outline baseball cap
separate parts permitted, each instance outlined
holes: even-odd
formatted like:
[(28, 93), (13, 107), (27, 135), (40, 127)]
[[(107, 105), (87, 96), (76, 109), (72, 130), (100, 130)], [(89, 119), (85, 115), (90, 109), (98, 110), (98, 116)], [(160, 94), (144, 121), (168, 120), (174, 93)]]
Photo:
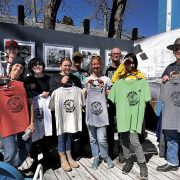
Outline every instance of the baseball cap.
[(74, 57), (78, 57), (82, 58), (82, 54), (79, 52), (74, 52), (73, 55), (73, 59)]
[(6, 48), (11, 47), (19, 48), (19, 47), (18, 43), (14, 40), (7, 40), (5, 46)]

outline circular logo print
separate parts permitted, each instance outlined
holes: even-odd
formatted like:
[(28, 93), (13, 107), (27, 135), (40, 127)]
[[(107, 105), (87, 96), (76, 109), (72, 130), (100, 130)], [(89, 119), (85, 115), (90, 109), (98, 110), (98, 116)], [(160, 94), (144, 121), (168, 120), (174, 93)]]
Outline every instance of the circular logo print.
[(23, 103), (21, 97), (19, 96), (15, 96), (11, 97), (8, 101), (7, 104), (8, 110), (9, 108), (11, 112), (16, 113), (22, 111), (23, 107)]

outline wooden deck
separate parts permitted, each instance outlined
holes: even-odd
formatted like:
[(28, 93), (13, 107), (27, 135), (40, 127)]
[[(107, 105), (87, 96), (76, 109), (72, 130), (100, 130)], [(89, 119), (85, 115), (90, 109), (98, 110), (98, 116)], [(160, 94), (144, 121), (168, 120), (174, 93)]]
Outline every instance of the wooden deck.
[[(127, 175), (122, 174), (122, 170), (123, 164), (119, 163), (117, 157), (114, 161), (114, 165), (115, 164), (114, 168), (108, 170), (105, 162), (102, 162), (99, 167), (98, 170), (94, 170), (90, 168), (92, 160), (92, 158), (83, 158), (79, 159), (80, 168), (74, 169), (70, 172), (65, 173), (60, 167), (47, 169), (44, 173), (44, 180), (98, 180), (125, 180), (123, 179), (130, 180), (135, 180), (140, 179), (139, 174), (139, 168), (136, 162), (134, 165), (133, 168), (129, 174)], [(180, 167), (178, 171), (164, 172), (157, 172), (155, 168), (159, 165), (163, 165), (165, 162), (165, 160), (157, 155), (157, 145), (156, 138), (154, 134), (150, 132), (148, 132), (148, 136), (146, 140), (143, 144), (143, 148), (146, 156), (148, 159), (147, 167), (148, 165), (149, 180), (180, 180)], [(23, 165), (25, 169), (26, 168), (28, 168), (24, 166), (28, 166), (29, 160)]]

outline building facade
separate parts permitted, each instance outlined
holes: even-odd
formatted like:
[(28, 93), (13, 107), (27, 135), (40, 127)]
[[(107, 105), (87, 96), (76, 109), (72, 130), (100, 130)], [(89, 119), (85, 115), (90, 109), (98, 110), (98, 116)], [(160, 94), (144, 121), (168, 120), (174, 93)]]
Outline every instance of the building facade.
[(158, 15), (158, 33), (160, 33), (176, 29), (180, 28), (180, 0), (159, 0)]

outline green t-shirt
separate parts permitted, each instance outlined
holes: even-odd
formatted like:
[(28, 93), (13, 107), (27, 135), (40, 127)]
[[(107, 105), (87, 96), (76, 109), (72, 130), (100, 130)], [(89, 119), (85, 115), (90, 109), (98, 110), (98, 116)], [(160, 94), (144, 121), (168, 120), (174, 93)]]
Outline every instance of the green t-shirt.
[(151, 98), (149, 86), (146, 80), (145, 79), (137, 80), (132, 80), (128, 81), (123, 79), (116, 82), (111, 89), (108, 98), (110, 100), (116, 105), (116, 112), (117, 128), (118, 132), (125, 132), (129, 131), (132, 132), (141, 133), (142, 125), (144, 117), (144, 114), (146, 102), (150, 100)]

